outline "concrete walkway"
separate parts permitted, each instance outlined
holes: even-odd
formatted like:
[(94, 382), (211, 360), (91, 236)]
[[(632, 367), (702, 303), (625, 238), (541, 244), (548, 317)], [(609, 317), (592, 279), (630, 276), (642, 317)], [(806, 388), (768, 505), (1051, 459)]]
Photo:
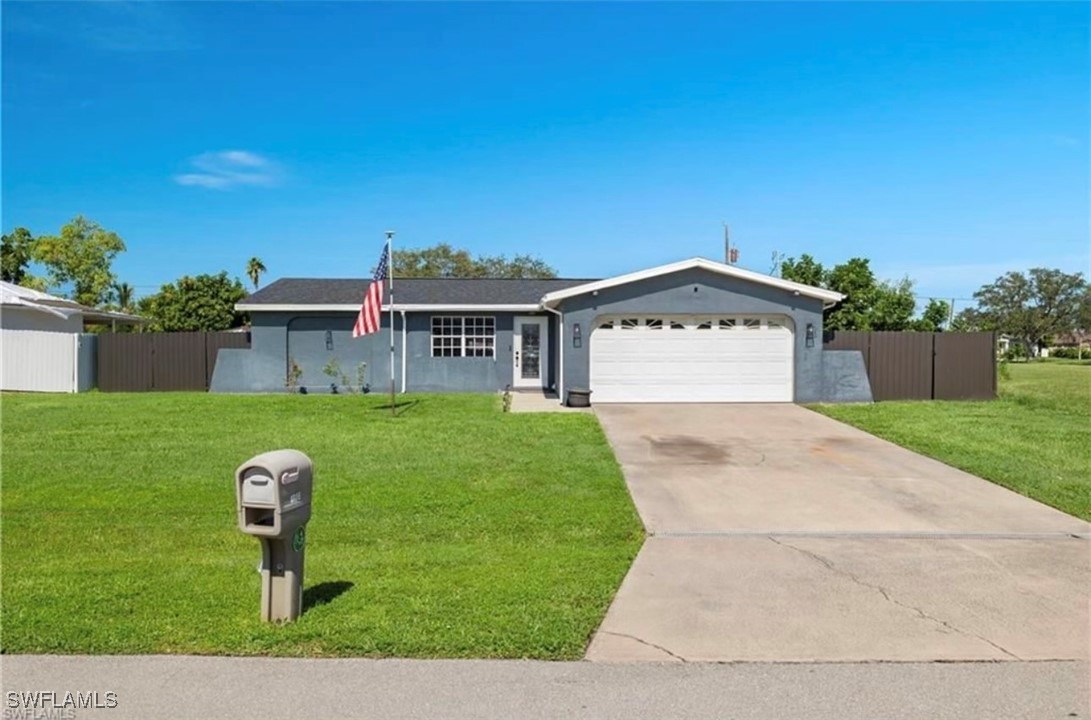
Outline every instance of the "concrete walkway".
[(915, 661), (1088, 659), (1088, 597), (1091, 584), (1089, 524), (987, 482), (794, 405), (600, 405), (596, 411), (621, 464), (649, 537), (588, 650), (588, 659), (616, 661)]
[[(162, 656), (139, 657), (54, 657), (0, 655), (6, 718), (74, 717), (80, 720), (120, 720), (158, 718), (182, 720), (326, 718), (423, 719), (527, 719), (582, 718), (630, 720), (676, 718), (730, 720), (991, 720), (1040, 719), (1089, 720), (1087, 666), (1071, 662), (938, 664), (603, 664), (579, 662), (364, 660), (320, 660)], [(77, 710), (71, 715), (22, 712), (8, 706), (7, 691), (22, 693), (38, 691), (117, 693), (116, 709)]]
[(557, 394), (533, 390), (513, 390), (512, 395), (511, 413), (537, 413), (546, 412), (553, 413), (557, 412), (572, 413), (588, 413), (592, 412), (591, 408), (575, 408), (562, 405)]

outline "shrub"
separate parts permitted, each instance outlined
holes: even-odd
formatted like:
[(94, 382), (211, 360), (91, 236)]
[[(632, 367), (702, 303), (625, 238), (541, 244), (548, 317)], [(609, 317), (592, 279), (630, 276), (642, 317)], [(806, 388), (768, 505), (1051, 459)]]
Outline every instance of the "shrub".
[[(1068, 347), (1049, 348), (1049, 357), (1064, 359), (1080, 359), (1081, 356), (1078, 348)], [(1082, 353), (1083, 357), (1091, 357), (1091, 350), (1084, 349)]]

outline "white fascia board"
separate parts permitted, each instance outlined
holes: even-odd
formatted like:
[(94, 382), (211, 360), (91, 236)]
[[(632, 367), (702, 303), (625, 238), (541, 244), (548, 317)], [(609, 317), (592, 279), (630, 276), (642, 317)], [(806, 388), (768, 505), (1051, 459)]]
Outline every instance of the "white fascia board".
[(834, 291), (802, 284), (698, 257), (689, 259), (644, 270), (584, 284), (547, 294), (542, 299), (542, 305), (552, 305), (567, 298), (690, 269), (697, 268), (723, 275), (778, 288), (792, 293), (822, 300), (827, 307), (840, 302), (845, 296)]
[[(392, 307), (395, 311), (416, 312), (531, 312), (542, 311), (540, 304), (396, 304)], [(361, 304), (271, 304), (261, 303), (255, 304), (237, 303), (235, 309), (241, 312), (359, 312)], [(390, 311), (390, 305), (382, 305), (382, 312)]]

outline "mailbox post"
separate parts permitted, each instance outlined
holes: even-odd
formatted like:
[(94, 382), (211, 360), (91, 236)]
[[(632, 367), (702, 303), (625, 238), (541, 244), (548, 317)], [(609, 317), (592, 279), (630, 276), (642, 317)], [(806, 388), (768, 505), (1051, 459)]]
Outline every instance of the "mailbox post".
[(262, 565), (261, 619), (270, 622), (289, 622), (298, 618), (301, 612), (306, 538), (306, 524), (310, 517), (313, 480), (313, 464), (307, 456), (297, 450), (277, 450), (259, 455), (242, 464), (236, 471), (236, 490), (238, 521), (240, 530), (259, 539), (262, 550)]

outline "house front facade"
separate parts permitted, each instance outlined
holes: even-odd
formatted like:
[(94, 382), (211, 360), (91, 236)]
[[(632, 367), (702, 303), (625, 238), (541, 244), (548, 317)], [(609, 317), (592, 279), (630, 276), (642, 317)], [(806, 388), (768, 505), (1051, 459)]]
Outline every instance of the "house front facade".
[(822, 310), (842, 300), (839, 294), (701, 258), (692, 259), (607, 279), (394, 279), (394, 310), (385, 296), (380, 332), (353, 340), (351, 331), (368, 279), (281, 279), (251, 295), (236, 307), (251, 315), (251, 349), (221, 349), (212, 380), (212, 392), (282, 392), (290, 381), (313, 392), (329, 391), (339, 372), (354, 382), (359, 371), (374, 390), (387, 391), (392, 377), (397, 392), (495, 392), (506, 388), (553, 391), (563, 400), (569, 390), (590, 389), (593, 402), (798, 402), (871, 400), (861, 353), (822, 350)]

